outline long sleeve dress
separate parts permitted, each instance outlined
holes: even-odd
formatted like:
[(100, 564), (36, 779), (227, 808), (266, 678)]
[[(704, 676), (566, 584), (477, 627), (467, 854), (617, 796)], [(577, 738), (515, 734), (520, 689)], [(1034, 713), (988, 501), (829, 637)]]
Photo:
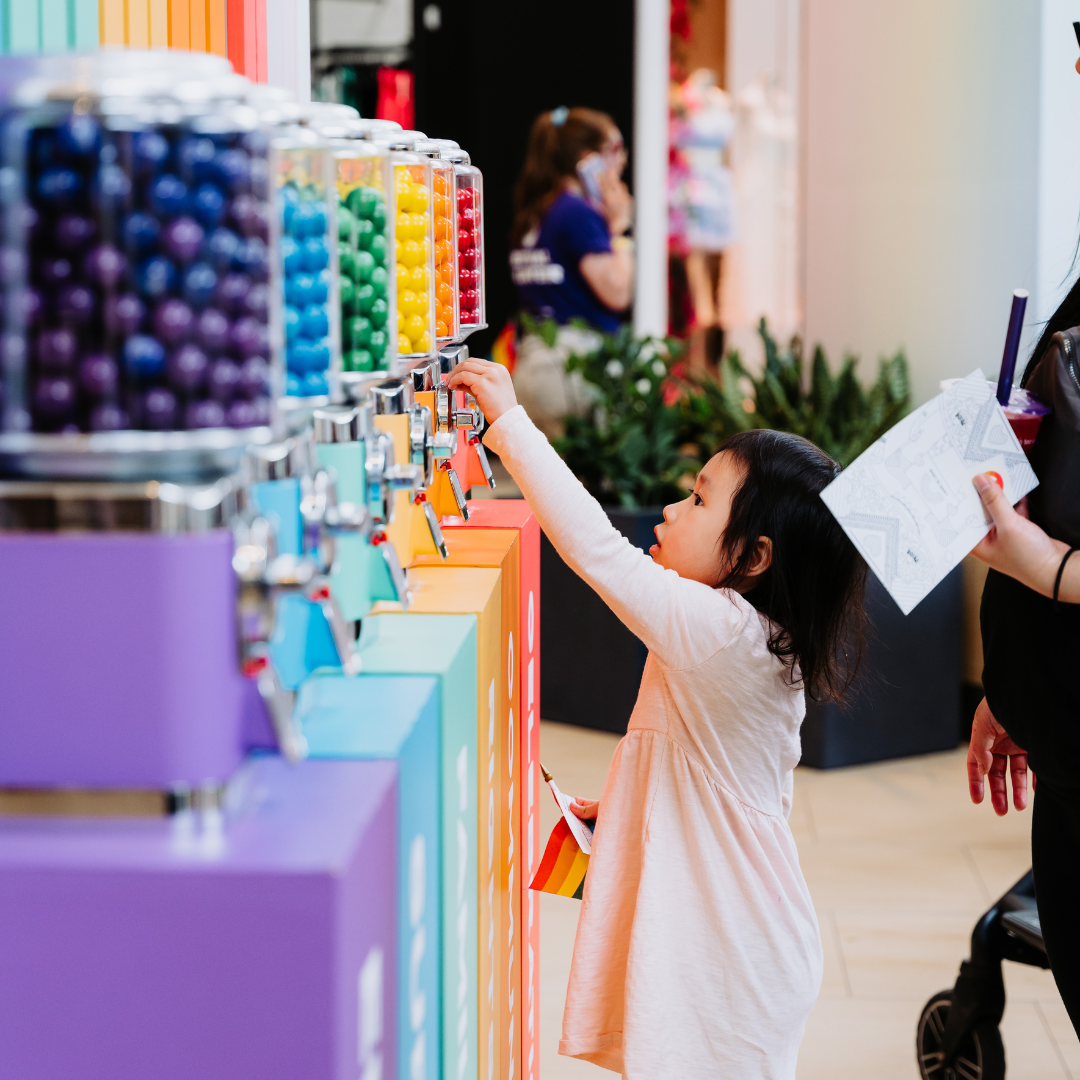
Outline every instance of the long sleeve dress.
[(805, 1023), (821, 986), (822, 957), (819, 929), (788, 821), (804, 711), (803, 691), (792, 688), (789, 674), (767, 648), (767, 623), (738, 593), (711, 588), (660, 566), (621, 536), (518, 405), (492, 425), (483, 439), (510, 471), (556, 550), (647, 646), (649, 654), (628, 732), (616, 750), (604, 789), (582, 904), (564, 1015), (560, 1053), (587, 1060), (635, 1080), (792, 1080)]

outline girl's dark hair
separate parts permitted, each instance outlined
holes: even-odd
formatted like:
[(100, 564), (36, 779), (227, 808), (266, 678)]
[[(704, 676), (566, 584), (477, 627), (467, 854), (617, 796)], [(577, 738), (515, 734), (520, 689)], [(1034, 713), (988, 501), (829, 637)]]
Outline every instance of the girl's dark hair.
[(722, 564), (727, 570), (717, 587), (736, 588), (745, 580), (759, 536), (772, 541), (772, 563), (744, 598), (772, 621), (767, 648), (790, 668), (794, 685), (802, 684), (811, 699), (840, 701), (854, 679), (862, 653), (864, 623), (863, 604), (867, 567), (819, 495), (841, 470), (819, 447), (796, 435), (769, 430), (750, 430), (728, 437), (720, 446), (717, 453), (731, 453), (743, 471), (742, 482), (732, 499), (729, 523), (720, 541)]
[(1039, 340), (1032, 352), (1022, 378), (1021, 385), (1026, 385), (1030, 376), (1034, 371), (1036, 363), (1049, 347), (1051, 339), (1055, 333), (1080, 325), (1080, 279), (1079, 277), (1047, 323)]
[(515, 214), (511, 235), (512, 246), (518, 246), (529, 231), (539, 224), (551, 203), (563, 188), (564, 179), (576, 177), (578, 161), (586, 154), (600, 151), (608, 140), (618, 129), (611, 117), (602, 112), (584, 108), (571, 108), (542, 113), (535, 121), (530, 133), (525, 161), (515, 189)]

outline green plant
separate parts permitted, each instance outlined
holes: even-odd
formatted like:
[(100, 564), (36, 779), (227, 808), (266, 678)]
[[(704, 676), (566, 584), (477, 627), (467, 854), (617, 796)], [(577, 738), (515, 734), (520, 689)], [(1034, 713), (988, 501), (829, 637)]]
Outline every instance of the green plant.
[(737, 352), (728, 353), (721, 362), (720, 379), (693, 379), (694, 392), (683, 401), (689, 437), (698, 445), (702, 460), (707, 460), (725, 436), (740, 430), (767, 428), (798, 433), (818, 446), (845, 467), (910, 410), (910, 387), (906, 357), (902, 351), (879, 361), (877, 376), (870, 388), (865, 390), (856, 375), (857, 356), (845, 355), (840, 371), (833, 375), (820, 345), (815, 348), (810, 368), (808, 385), (804, 385), (804, 362), (801, 339), (794, 337), (785, 351), (779, 349), (762, 318), (759, 329), (765, 348), (765, 364), (760, 376), (750, 372)]
[[(566, 417), (564, 436), (553, 445), (589, 491), (603, 503), (618, 505), (626, 509), (662, 505), (685, 497), (678, 479), (700, 467), (697, 459), (684, 453), (685, 419), (681, 407), (669, 400), (673, 365), (682, 347), (672, 339), (637, 338), (628, 325), (613, 334), (600, 336), (596, 351), (569, 357), (567, 371), (578, 372), (588, 385), (594, 402), (586, 415)], [(546, 328), (554, 342), (554, 324), (533, 330), (542, 335)]]

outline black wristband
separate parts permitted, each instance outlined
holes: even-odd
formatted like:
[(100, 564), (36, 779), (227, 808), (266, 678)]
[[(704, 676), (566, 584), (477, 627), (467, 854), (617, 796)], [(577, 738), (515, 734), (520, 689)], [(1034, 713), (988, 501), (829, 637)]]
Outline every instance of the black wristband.
[(1060, 610), (1060, 603), (1058, 598), (1060, 586), (1067, 561), (1079, 548), (1071, 546), (1062, 559), (1057, 572), (1053, 592), (1053, 602), (1055, 611)]

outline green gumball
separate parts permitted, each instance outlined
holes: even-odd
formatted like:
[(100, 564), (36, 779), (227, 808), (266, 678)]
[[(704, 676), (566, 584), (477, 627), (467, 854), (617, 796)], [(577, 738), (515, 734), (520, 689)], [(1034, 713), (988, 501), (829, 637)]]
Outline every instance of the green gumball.
[(355, 227), (355, 217), (346, 206), (340, 204), (337, 208), (337, 221), (338, 239), (341, 241), (350, 241), (353, 235), (353, 231)]
[(381, 200), (375, 207), (371, 216), (371, 220), (378, 234), (385, 231), (386, 221), (387, 216), (385, 204)]
[(359, 218), (357, 221), (356, 235), (358, 247), (365, 250), (369, 250), (373, 239), (375, 235), (375, 230), (374, 226), (370, 220), (365, 218)]
[(340, 274), (355, 279), (356, 274), (355, 257), (355, 251), (348, 242), (338, 242), (338, 253)]
[(381, 365), (385, 357), (387, 345), (387, 333), (383, 330), (374, 330), (371, 332), (369, 349), (376, 363)]
[[(372, 310), (374, 303), (379, 302), (376, 298), (373, 286), (369, 284), (362, 284), (357, 287), (354, 302), (354, 307), (357, 313), (363, 315), (368, 315)], [(382, 322), (385, 323), (385, 314)], [(385, 301), (381, 301), (385, 306)]]
[(374, 234), (370, 242), (369, 249), (375, 260), (377, 266), (386, 266), (387, 260), (387, 243), (385, 235), (381, 232)]
[[(388, 314), (388, 306), (386, 300), (381, 298), (377, 298), (370, 304), (369, 311), (369, 316), (374, 326), (380, 330), (386, 325)], [(365, 288), (373, 288), (370, 286), (365, 286)]]
[(370, 278), (370, 282), (374, 289), (378, 298), (386, 299), (389, 275), (386, 269), (381, 266), (374, 266), (371, 272)]
[(374, 370), (374, 360), (369, 350), (365, 349), (355, 349), (348, 354), (352, 365), (350, 370), (362, 372), (368, 372)]
[(354, 302), (356, 286), (352, 278), (342, 273), (339, 279), (339, 288), (341, 305), (343, 312), (349, 312)]
[(343, 328), (345, 341), (351, 349), (367, 348), (370, 344), (373, 327), (369, 319), (362, 316), (353, 316), (346, 320)]
[(365, 250), (355, 252), (354, 261), (355, 272), (353, 276), (356, 281), (361, 283), (370, 281), (372, 273), (376, 267), (374, 258), (370, 252)]
[(378, 190), (369, 186), (360, 185), (348, 194), (347, 200), (350, 210), (359, 218), (370, 218), (376, 205), (382, 202), (382, 196)]

